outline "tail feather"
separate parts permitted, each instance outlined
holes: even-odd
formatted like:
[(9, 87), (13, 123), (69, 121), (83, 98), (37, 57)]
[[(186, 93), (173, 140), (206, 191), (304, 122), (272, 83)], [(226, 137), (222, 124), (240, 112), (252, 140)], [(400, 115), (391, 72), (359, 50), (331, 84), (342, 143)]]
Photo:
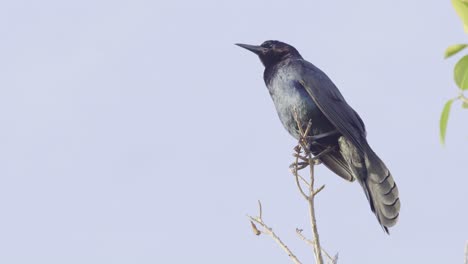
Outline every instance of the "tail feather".
[(359, 150), (349, 141), (342, 136), (339, 140), (340, 151), (346, 161), (354, 176), (361, 185), (369, 202), (372, 211), (376, 216), (378, 221), (384, 230), (388, 233), (388, 228), (394, 226), (398, 220), (400, 208), (400, 204), (398, 188), (390, 172), (382, 161), (373, 151), (368, 144), (364, 140), (364, 152)]
[(378, 220), (388, 233), (388, 227), (392, 227), (397, 223), (399, 215), (400, 207), (399, 193), (398, 188), (390, 172), (385, 165), (369, 147), (369, 151), (366, 154), (365, 162), (367, 170), (367, 177), (365, 186), (367, 186), (370, 197), (369, 202), (372, 203), (371, 208), (373, 207)]

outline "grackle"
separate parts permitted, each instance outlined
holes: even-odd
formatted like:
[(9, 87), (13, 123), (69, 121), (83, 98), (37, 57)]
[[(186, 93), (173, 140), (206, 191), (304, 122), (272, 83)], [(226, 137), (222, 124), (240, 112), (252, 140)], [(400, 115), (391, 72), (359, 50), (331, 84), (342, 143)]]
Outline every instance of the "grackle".
[(311, 133), (316, 139), (314, 143), (309, 145), (311, 152), (316, 155), (327, 149), (332, 150), (320, 158), (324, 165), (339, 176), (349, 181), (357, 180), (362, 187), (373, 211), (384, 230), (388, 234), (388, 228), (394, 226), (398, 220), (400, 205), (398, 189), (390, 172), (383, 162), (371, 148), (366, 139), (366, 132), (364, 124), (361, 118), (346, 101), (336, 86), (325, 73), (311, 63), (303, 59), (297, 50), (292, 46), (282, 42), (269, 40), (259, 46), (243, 44), (235, 44), (258, 55), (265, 68), (264, 73), (264, 80), (276, 108), (279, 117), (283, 125), (290, 134), (298, 140), (299, 136), (297, 124), (294, 118), (294, 110), (302, 124), (307, 124), (311, 119), (312, 123)]

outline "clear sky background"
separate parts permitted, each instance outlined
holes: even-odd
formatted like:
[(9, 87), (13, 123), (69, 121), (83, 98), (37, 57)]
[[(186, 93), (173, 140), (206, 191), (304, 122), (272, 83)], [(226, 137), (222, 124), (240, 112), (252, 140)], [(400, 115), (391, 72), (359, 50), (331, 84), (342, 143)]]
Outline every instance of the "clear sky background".
[(468, 112), (456, 104), (450, 117), (446, 147), (439, 145), (438, 122), (443, 103), (457, 92), (451, 73), (457, 59), (443, 60), (443, 52), (449, 44), (468, 42), (462, 26), (449, 1), (394, 1), (384, 4), (378, 1), (214, 1), (86, 1), (3, 1), (0, 7), (0, 263), (289, 263), (289, 259), (269, 237), (253, 235), (246, 214), (256, 215), (258, 198), (263, 202), (264, 218), (304, 262), (312, 263), (312, 251), (294, 233), (298, 226), (309, 236), (307, 206), (298, 192), (288, 167), (295, 142), (282, 127), (262, 79), (263, 67), (254, 55), (234, 45), (238, 43), (258, 44), (268, 39), (282, 40), (295, 46), (303, 56), (326, 72), (366, 123), (370, 143), (389, 168), (399, 186), (402, 206), (400, 220), (388, 237), (380, 228), (359, 185), (346, 182), (322, 167), (317, 170), (317, 182), (327, 186), (317, 199), (317, 218), (323, 246), (331, 253), (340, 252), (340, 263), (462, 263), (464, 246), (468, 238), (468, 132), (467, 128)]

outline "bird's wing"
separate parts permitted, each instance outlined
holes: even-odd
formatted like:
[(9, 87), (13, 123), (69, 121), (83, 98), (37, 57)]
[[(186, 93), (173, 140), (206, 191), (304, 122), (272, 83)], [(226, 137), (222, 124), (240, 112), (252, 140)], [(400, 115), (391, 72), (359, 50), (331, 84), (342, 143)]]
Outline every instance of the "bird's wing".
[(302, 65), (302, 78), (297, 83), (304, 88), (311, 97), (318, 107), (327, 118), (345, 138), (352, 142), (355, 147), (364, 153), (364, 148), (366, 133), (364, 124), (359, 116), (347, 103), (341, 94), (338, 89), (326, 74), (312, 64), (305, 61), (301, 61)]
[[(328, 153), (324, 155), (320, 158), (324, 165), (336, 174), (346, 180), (351, 182), (355, 180), (352, 171), (343, 156), (339, 149), (334, 148)], [(315, 145), (311, 145), (310, 149), (313, 154), (317, 155), (327, 149), (326, 147), (319, 144)]]

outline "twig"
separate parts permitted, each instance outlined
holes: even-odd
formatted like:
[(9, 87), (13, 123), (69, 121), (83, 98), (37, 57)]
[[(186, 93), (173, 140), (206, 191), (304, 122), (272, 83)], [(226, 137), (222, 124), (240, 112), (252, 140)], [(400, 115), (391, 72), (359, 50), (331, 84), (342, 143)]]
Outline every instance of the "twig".
[[(312, 127), (312, 123), (310, 119), (304, 131), (304, 129), (298, 117), (298, 112), (294, 108), (293, 113), (300, 135), (297, 146), (294, 149), (295, 162), (290, 166), (292, 173), (295, 177), (296, 184), (301, 194), (305, 200), (307, 200), (309, 206), (310, 222), (312, 230), (312, 240), (306, 238), (302, 233), (302, 229), (296, 229), (296, 232), (300, 238), (313, 247), (315, 256), (316, 264), (323, 264), (322, 250), (331, 264), (336, 264), (338, 259), (338, 254), (333, 258), (321, 247), (319, 237), (315, 214), (314, 199), (317, 194), (324, 189), (325, 185), (323, 185), (317, 189), (314, 189), (314, 166), (321, 163), (320, 158), (330, 152), (333, 148), (329, 147), (319, 153), (314, 157), (309, 149), (309, 145), (313, 139), (308, 135)], [(248, 216), (250, 220), (252, 229), (255, 235), (266, 234), (272, 237), (275, 242), (285, 251), (294, 263), (299, 264), (301, 263), (288, 247), (263, 220), (262, 215), (262, 206), (260, 201), (258, 201), (259, 209), (259, 216), (256, 217)], [(308, 182), (306, 179), (299, 175), (298, 171), (307, 167), (309, 167), (310, 171), (310, 179)], [(303, 188), (300, 181), (307, 187), (307, 193)], [(255, 223), (259, 224), (262, 228), (258, 229)]]
[[(296, 183), (297, 186), (302, 196), (307, 200), (308, 200), (308, 196), (307, 195), (302, 188), (300, 182), (299, 183), (299, 178), (301, 178), (304, 180), (302, 181), (308, 182), (298, 174), (298, 166), (296, 166), (295, 166), (293, 170), (292, 171), (295, 177)], [(297, 148), (297, 153), (298, 155), (296, 157), (295, 164), (297, 165), (298, 163), (298, 156), (300, 153), (300, 148)], [(310, 184), (306, 184), (309, 186), (310, 186)]]
[(459, 96), (456, 98), (459, 99), (464, 103), (468, 103), (468, 98), (464, 96), (463, 91), (460, 91)]
[(315, 190), (313, 194), (313, 196), (315, 196), (321, 191), (325, 188), (325, 185), (322, 185), (322, 186)]
[[(314, 242), (311, 240), (305, 237), (302, 233), (303, 230), (298, 228), (296, 228), (296, 232), (300, 239), (304, 241), (308, 244), (312, 246)], [(322, 248), (322, 252), (325, 254), (329, 261), (329, 263), (336, 264), (337, 262), (338, 255), (337, 255), (334, 257), (333, 257), (330, 255), (328, 253), (325, 249)]]
[(301, 179), (306, 186), (311, 185), (306, 181), (308, 180), (306, 180), (301, 176), (298, 174), (299, 179)]
[(310, 179), (309, 198), (308, 200), (310, 217), (310, 221), (312, 229), (313, 237), (312, 239), (316, 258), (316, 263), (319, 264), (323, 264), (323, 260), (321, 250), (321, 248), (316, 220), (314, 202), (314, 197), (315, 197), (313, 188), (314, 180), (314, 167), (312, 157), (310, 160)]
[(468, 264), (468, 240), (465, 245), (465, 250), (464, 254), (465, 252), (465, 257), (464, 264)]
[[(262, 208), (261, 203), (262, 202), (258, 201), (259, 207), (259, 216), (257, 217), (247, 216), (249, 217), (251, 221), (252, 227), (255, 233), (259, 235), (262, 233), (266, 234), (272, 237), (275, 242), (286, 252), (293, 262), (297, 264), (302, 264), (299, 260), (293, 253), (289, 248), (271, 228), (265, 223), (264, 222), (262, 218)], [(256, 224), (255, 226), (254, 222), (258, 224), (262, 227), (262, 230), (257, 229)]]
[(328, 259), (329, 263), (334, 264), (338, 263), (337, 262), (337, 255), (334, 257), (332, 257), (332, 256), (328, 254), (326, 250), (322, 249), (323, 253), (325, 254)]
[[(296, 109), (294, 109), (293, 115), (297, 125), (300, 135), (298, 145), (295, 149), (297, 156), (296, 154), (295, 170), (292, 171), (296, 179), (296, 184), (300, 192), (304, 198), (308, 201), (310, 218), (310, 222), (312, 230), (313, 238), (310, 244), (313, 246), (315, 258), (317, 264), (323, 264), (322, 249), (321, 249), (318, 231), (315, 214), (314, 199), (315, 195), (319, 193), (325, 186), (320, 187), (318, 190), (314, 190), (314, 170), (315, 162), (320, 156), (325, 154), (325, 151), (330, 151), (329, 148), (317, 155), (319, 157), (314, 158), (308, 148), (307, 137), (312, 125), (310, 119), (304, 132), (301, 122), (298, 117), (298, 113)], [(304, 157), (308, 159), (310, 171), (310, 178), (308, 186), (308, 194), (305, 193), (301, 186), (299, 182), (298, 165), (299, 156), (301, 152), (301, 147), (304, 152)]]
[(259, 219), (262, 219), (262, 205), (260, 201), (261, 200), (258, 200), (259, 210)]

